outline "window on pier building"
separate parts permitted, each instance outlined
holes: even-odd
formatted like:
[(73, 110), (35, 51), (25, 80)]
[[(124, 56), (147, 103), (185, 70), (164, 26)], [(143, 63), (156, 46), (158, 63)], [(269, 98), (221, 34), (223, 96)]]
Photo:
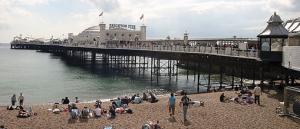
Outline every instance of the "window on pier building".
[(271, 41), (271, 51), (282, 51), (283, 41), (285, 39), (279, 38), (272, 38)]
[(261, 47), (261, 51), (270, 51), (270, 38), (261, 38), (261, 43), (262, 43)]

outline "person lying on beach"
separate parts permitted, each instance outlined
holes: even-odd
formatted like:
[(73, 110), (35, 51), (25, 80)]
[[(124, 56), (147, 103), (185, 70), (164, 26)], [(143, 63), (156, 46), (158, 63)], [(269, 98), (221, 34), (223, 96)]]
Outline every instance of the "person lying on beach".
[(24, 109), (21, 105), (20, 108), (18, 115), (17, 116), (17, 117), (24, 118), (30, 117), (32, 115), (30, 113), (25, 110)]
[(147, 121), (147, 123), (145, 123), (142, 127), (142, 129), (161, 129), (160, 124), (159, 126), (159, 121), (155, 122), (157, 123), (151, 121)]
[(175, 92), (175, 96), (180, 96), (184, 95), (184, 90), (179, 90)]
[(122, 107), (118, 107), (120, 108), (116, 108), (115, 111), (117, 113), (121, 113), (119, 114), (125, 113), (125, 109)]
[(149, 102), (153, 103), (158, 102), (158, 100), (155, 95), (151, 92), (149, 92), (150, 98)]

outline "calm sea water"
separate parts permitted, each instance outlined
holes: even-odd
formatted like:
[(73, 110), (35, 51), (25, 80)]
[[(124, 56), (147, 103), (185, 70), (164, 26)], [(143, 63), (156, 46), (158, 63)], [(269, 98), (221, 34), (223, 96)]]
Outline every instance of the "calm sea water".
[[(129, 76), (117, 74), (106, 73), (96, 66), (72, 64), (67, 62), (59, 56), (55, 56), (49, 53), (43, 53), (32, 50), (11, 50), (9, 44), (0, 44), (0, 105), (6, 105), (10, 103), (10, 98), (14, 93), (18, 96), (21, 91), (25, 97), (25, 103), (34, 104), (43, 104), (47, 103), (58, 102), (63, 98), (67, 96), (72, 100), (77, 96), (82, 101), (91, 101), (97, 99), (106, 99), (113, 98), (118, 96), (144, 92), (150, 90), (161, 93), (165, 93), (169, 91), (175, 91), (179, 89), (196, 89), (194, 79), (186, 80), (185, 74), (179, 74), (177, 83), (173, 78), (171, 83), (165, 83), (169, 81), (161, 77), (158, 86), (150, 83), (149, 77)], [(205, 78), (200, 77), (203, 79), (203, 83), (205, 83)], [(193, 78), (192, 74), (189, 78)]]

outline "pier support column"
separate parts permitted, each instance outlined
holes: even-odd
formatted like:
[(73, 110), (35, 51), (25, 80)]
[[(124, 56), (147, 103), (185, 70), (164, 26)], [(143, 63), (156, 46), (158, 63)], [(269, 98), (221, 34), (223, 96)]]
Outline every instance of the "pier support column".
[(176, 82), (178, 82), (178, 78), (179, 70), (178, 71), (179, 60), (177, 60), (176, 63)]
[(212, 68), (210, 61), (209, 62), (209, 66), (208, 70), (209, 68), (208, 73), (208, 81), (207, 92), (210, 92), (211, 84), (210, 85), (211, 81), (210, 83), (211, 73), (211, 66)]
[(157, 85), (159, 85), (159, 81), (160, 71), (160, 59), (157, 59), (157, 71), (156, 75)]
[(92, 63), (95, 64), (96, 60), (96, 52), (93, 51), (91, 52), (92, 56), (91, 54), (92, 58)]
[(150, 73), (151, 79), (151, 83), (152, 85), (153, 76), (152, 78), (153, 74), (153, 57), (151, 57), (150, 66)]
[(256, 70), (254, 66), (252, 69), (253, 69), (253, 81), (252, 86), (255, 86), (256, 75), (254, 74), (256, 74)]
[(187, 75), (187, 80), (189, 80), (189, 61), (186, 62)]
[(198, 67), (196, 68), (198, 68), (197, 73), (197, 93), (200, 93), (200, 63), (198, 63)]
[(220, 85), (219, 89), (220, 91), (223, 87), (222, 88), (223, 78), (223, 71), (224, 67), (222, 66), (220, 66)]
[(231, 80), (231, 85), (233, 90), (234, 88), (234, 67), (233, 66), (232, 71), (231, 78), (232, 76)]

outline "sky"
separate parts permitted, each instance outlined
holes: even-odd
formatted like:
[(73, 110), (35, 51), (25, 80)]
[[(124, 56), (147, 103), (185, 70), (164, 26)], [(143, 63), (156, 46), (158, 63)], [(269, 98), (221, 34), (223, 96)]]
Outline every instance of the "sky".
[[(285, 20), (300, 17), (300, 0), (0, 0), (0, 43), (8, 43), (12, 40), (14, 36), (19, 36), (21, 33), (23, 37), (46, 38), (53, 36), (57, 38), (66, 38), (67, 33), (72, 33), (77, 34), (89, 27), (97, 25), (103, 20), (105, 24), (133, 24), (139, 26), (143, 24), (147, 25), (147, 38), (164, 39), (168, 36), (172, 38), (183, 38), (183, 33), (187, 32), (190, 38), (229, 38), (234, 36), (248, 38), (255, 38), (267, 25), (267, 21), (275, 11)], [(103, 16), (100, 21), (99, 14), (103, 11)], [(139, 19), (142, 14), (144, 14), (144, 21)]]

